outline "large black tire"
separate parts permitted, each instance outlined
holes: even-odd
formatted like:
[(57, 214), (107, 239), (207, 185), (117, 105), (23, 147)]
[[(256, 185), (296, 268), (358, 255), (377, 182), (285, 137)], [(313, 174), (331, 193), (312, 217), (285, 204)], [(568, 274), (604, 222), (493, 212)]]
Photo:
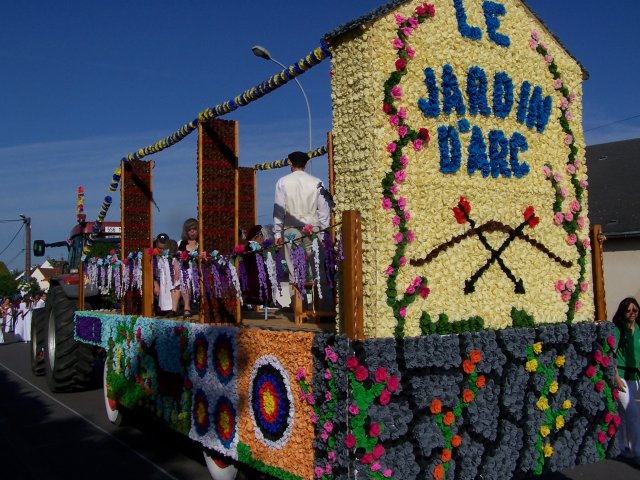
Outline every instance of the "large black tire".
[(76, 300), (66, 297), (61, 286), (57, 285), (51, 287), (48, 294), (46, 310), (47, 320), (46, 318), (45, 371), (50, 390), (54, 392), (58, 392), (80, 390), (95, 387), (96, 381), (94, 362), (95, 358), (93, 347), (75, 341), (74, 336), (74, 314), (77, 305)]
[(34, 375), (41, 376), (45, 374), (45, 362), (44, 353), (45, 347), (46, 319), (45, 308), (33, 309), (31, 325), (31, 339), (30, 358), (31, 368)]

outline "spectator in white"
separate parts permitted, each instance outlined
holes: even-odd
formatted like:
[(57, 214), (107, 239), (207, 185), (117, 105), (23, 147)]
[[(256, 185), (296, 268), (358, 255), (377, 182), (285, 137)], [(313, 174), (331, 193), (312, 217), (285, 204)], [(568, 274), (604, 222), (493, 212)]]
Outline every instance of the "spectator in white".
[[(274, 234), (276, 245), (282, 245), (285, 240), (302, 238), (302, 229), (307, 225), (312, 225), (314, 233), (329, 227), (330, 222), (330, 207), (323, 195), (324, 187), (321, 180), (305, 172), (306, 165), (309, 158), (308, 154), (300, 151), (289, 153), (288, 158), (291, 164), (291, 173), (279, 179), (275, 187), (274, 214)], [(290, 245), (288, 241), (285, 245), (285, 257), (290, 274), (290, 280), (294, 280), (291, 274), (293, 268), (290, 256)], [(308, 257), (312, 256), (311, 242), (302, 240)]]
[(4, 332), (9, 333), (13, 328), (13, 307), (9, 298), (7, 296), (0, 307), (0, 313), (3, 317), (4, 323)]

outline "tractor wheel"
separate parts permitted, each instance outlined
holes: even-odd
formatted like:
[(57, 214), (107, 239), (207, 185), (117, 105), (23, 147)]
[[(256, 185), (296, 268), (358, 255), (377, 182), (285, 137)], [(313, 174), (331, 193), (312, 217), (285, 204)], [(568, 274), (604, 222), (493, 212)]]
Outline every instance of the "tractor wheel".
[(45, 308), (33, 309), (31, 327), (31, 337), (30, 360), (32, 372), (36, 376), (41, 376), (45, 374), (45, 365), (44, 352), (45, 348), (46, 316)]
[(54, 392), (71, 391), (91, 388), (95, 382), (94, 361), (93, 347), (76, 341), (74, 337), (74, 313), (76, 309), (76, 300), (66, 297), (61, 286), (57, 285), (51, 287), (48, 295), (46, 311), (48, 315), (45, 322), (47, 327), (45, 347), (45, 372), (50, 389)]

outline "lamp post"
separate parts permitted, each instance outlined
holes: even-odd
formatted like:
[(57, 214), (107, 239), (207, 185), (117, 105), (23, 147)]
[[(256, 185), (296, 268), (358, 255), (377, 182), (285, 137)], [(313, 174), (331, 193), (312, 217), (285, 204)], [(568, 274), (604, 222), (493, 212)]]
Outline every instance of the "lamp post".
[[(302, 94), (306, 104), (308, 117), (309, 141), (309, 148), (308, 152), (312, 150), (312, 127), (311, 112), (310, 107), (307, 96), (302, 86), (297, 78), (293, 78), (300, 90)], [(285, 65), (273, 58), (267, 49), (259, 45), (257, 45), (252, 47), (252, 52), (257, 56), (266, 60), (272, 61), (280, 66), (286, 70), (287, 68)]]
[(19, 216), (23, 222), (26, 228), (25, 233), (25, 278), (28, 282), (30, 278), (31, 248), (31, 218), (21, 214)]

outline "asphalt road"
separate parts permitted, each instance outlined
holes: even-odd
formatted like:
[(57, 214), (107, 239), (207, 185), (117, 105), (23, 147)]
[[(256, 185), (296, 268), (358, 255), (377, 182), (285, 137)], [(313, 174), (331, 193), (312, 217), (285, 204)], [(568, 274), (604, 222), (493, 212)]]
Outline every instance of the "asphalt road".
[(29, 360), (29, 345), (19, 342), (0, 344), (0, 480), (69, 480), (74, 479), (111, 480), (118, 479), (187, 480), (210, 480), (200, 449), (185, 437), (147, 421), (137, 421), (129, 426), (117, 427), (109, 422), (105, 414), (102, 390), (63, 394), (50, 394), (44, 377), (35, 377), (31, 372)]
[[(50, 394), (44, 377), (35, 377), (31, 372), (29, 361), (29, 345), (21, 342), (0, 344), (0, 480), (73, 480), (77, 479), (106, 480), (120, 479), (171, 480), (210, 480), (200, 448), (185, 437), (157, 424), (139, 419), (124, 427), (116, 427), (107, 420), (101, 390), (62, 394)], [(615, 460), (607, 460), (591, 465), (586, 465), (536, 478), (543, 480), (640, 480), (640, 467)], [(256, 473), (245, 472), (245, 478), (252, 480), (265, 477)]]

